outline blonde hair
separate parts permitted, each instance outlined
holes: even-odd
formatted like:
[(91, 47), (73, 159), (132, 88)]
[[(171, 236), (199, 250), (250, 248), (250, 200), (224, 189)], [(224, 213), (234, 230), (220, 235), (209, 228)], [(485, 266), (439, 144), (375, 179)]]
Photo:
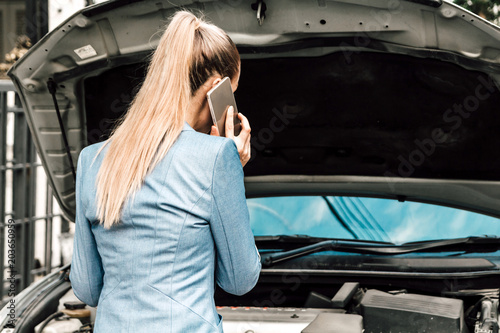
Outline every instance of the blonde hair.
[(119, 120), (110, 137), (99, 150), (96, 157), (107, 144), (109, 148), (104, 157), (96, 179), (97, 217), (106, 229), (119, 222), (123, 206), (127, 198), (141, 187), (145, 178), (165, 155), (175, 142), (183, 129), (186, 111), (189, 106), (192, 97), (201, 85), (210, 77), (215, 74), (232, 78), (237, 74), (240, 60), (236, 46), (224, 31), (187, 11), (178, 11), (172, 18), (161, 38), (157, 48), (152, 56), (144, 82), (124, 115)]

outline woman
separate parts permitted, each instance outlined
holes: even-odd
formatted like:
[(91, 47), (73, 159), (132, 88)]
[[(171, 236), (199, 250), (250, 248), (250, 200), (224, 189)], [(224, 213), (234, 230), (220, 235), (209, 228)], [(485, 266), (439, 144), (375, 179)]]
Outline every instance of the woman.
[(226, 130), (228, 138), (219, 137), (212, 123), (205, 94), (224, 77), (230, 76), (234, 92), (239, 81), (240, 59), (236, 47), (224, 31), (199, 19), (189, 12), (182, 11), (175, 14), (152, 57), (145, 80), (125, 116), (107, 141), (88, 146), (80, 153), (77, 170), (75, 242), (70, 277), (75, 295), (90, 306), (97, 306), (94, 332), (222, 332), (222, 318), (216, 311), (213, 298), (215, 282), (224, 290), (235, 295), (244, 294), (254, 287), (260, 272), (260, 259), (250, 227), (244, 189), (242, 168), (250, 158), (250, 127), (246, 118), (239, 112), (242, 128), (240, 136), (234, 137), (232, 112), (228, 111)]

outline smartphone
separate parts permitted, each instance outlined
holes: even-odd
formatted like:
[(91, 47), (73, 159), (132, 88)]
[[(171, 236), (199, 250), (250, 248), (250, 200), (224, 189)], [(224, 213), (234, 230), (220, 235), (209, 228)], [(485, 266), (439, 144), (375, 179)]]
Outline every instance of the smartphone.
[(241, 123), (238, 117), (237, 118), (238, 111), (232, 90), (230, 78), (226, 77), (207, 93), (208, 102), (213, 121), (219, 132), (220, 136), (225, 137), (226, 135), (225, 130), (226, 116), (228, 107), (233, 105), (234, 113), (234, 135), (238, 136), (241, 130)]

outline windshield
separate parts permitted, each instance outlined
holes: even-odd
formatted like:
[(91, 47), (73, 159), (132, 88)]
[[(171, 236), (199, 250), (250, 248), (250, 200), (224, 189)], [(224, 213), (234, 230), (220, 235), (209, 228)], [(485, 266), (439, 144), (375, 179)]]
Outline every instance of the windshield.
[(387, 199), (354, 197), (318, 196), (285, 196), (281, 197), (252, 198), (248, 199), (248, 205), (252, 230), (255, 236), (284, 235), (307, 235), (313, 237), (318, 237), (383, 241), (399, 244), (417, 241), (458, 238), (471, 236), (500, 235), (500, 220), (492, 217), (459, 209), (451, 208), (437, 205)]

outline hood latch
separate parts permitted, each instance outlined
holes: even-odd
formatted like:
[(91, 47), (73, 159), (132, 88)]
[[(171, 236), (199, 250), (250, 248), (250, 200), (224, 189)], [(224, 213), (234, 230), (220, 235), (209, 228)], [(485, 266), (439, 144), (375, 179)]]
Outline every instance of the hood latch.
[(261, 27), (265, 18), (265, 12), (267, 9), (267, 7), (264, 1), (262, 0), (257, 0), (257, 2), (250, 5), (252, 9), (257, 11), (257, 21)]

